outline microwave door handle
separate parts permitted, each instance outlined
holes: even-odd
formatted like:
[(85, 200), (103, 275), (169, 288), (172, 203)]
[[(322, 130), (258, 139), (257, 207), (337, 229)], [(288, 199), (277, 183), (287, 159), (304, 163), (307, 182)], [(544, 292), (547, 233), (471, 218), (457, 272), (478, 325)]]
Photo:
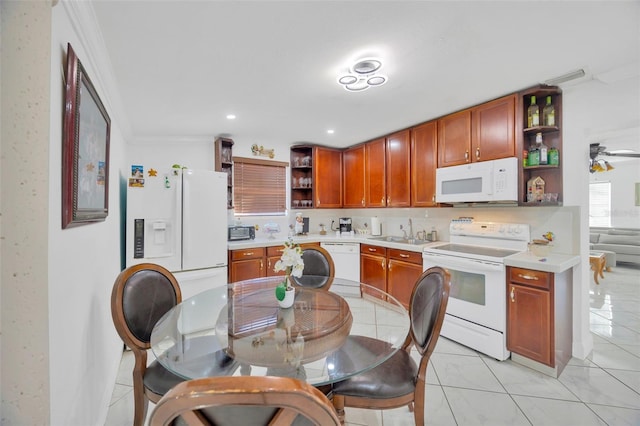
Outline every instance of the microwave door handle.
[(486, 193), (488, 195), (493, 195), (494, 189), (494, 172), (493, 167), (492, 167), (488, 175), (489, 182)]

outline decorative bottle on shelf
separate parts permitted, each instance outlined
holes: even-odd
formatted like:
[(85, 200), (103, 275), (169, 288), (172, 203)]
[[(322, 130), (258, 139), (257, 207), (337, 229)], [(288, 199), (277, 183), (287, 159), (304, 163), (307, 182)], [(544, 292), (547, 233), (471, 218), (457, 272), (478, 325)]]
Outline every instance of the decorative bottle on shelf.
[(555, 108), (551, 101), (551, 96), (546, 96), (546, 104), (543, 110), (543, 122), (544, 126), (555, 126)]
[(528, 157), (528, 165), (529, 167), (534, 166), (538, 166), (540, 163), (540, 154), (536, 144), (534, 142), (529, 148)]
[(536, 102), (536, 96), (531, 96), (531, 103), (527, 110), (528, 128), (536, 127), (540, 125), (539, 116), (539, 108)]
[(542, 134), (540, 132), (536, 134), (536, 148), (539, 154), (539, 164), (542, 165), (547, 165), (548, 163), (548, 151), (547, 146), (544, 144)]
[(559, 153), (557, 149), (558, 148), (552, 147), (549, 150), (549, 157), (548, 164), (551, 165), (557, 166), (559, 163)]

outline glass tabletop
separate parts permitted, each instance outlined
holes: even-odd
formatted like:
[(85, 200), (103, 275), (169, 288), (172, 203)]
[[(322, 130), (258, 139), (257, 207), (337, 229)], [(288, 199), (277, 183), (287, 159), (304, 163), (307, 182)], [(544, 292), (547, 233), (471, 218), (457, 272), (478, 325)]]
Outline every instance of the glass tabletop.
[(314, 385), (323, 385), (338, 381), (375, 367), (395, 353), (404, 342), (409, 330), (409, 318), (406, 309), (393, 297), (378, 289), (358, 282), (335, 278), (329, 291), (297, 287), (294, 304), (291, 308), (279, 308), (274, 289), (282, 280), (281, 275), (238, 282), (205, 291), (185, 300), (164, 315), (154, 327), (151, 337), (152, 350), (157, 359), (165, 368), (186, 379), (230, 375), (272, 375), (298, 378)]

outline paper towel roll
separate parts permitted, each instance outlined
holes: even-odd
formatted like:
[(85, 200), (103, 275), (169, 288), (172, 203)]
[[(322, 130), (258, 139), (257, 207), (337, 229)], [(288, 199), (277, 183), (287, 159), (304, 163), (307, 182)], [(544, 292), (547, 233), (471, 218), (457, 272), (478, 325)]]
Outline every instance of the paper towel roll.
[(371, 220), (371, 234), (374, 236), (380, 236), (381, 234), (381, 224), (378, 218), (376, 217), (372, 217)]

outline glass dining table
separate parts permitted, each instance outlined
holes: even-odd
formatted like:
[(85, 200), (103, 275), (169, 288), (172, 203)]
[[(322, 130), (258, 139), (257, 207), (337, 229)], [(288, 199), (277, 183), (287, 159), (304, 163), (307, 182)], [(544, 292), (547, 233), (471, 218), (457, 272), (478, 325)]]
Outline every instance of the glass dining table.
[(335, 278), (329, 291), (297, 286), (293, 307), (280, 309), (275, 294), (275, 287), (283, 280), (282, 275), (237, 282), (207, 290), (183, 301), (168, 312), (156, 323), (151, 335), (151, 348), (159, 363), (173, 373), (186, 379), (228, 375), (280, 376), (298, 378), (316, 386), (328, 385), (373, 368), (392, 356), (403, 345), (409, 330), (409, 317), (406, 309), (393, 297), (377, 288), (353, 281)]

